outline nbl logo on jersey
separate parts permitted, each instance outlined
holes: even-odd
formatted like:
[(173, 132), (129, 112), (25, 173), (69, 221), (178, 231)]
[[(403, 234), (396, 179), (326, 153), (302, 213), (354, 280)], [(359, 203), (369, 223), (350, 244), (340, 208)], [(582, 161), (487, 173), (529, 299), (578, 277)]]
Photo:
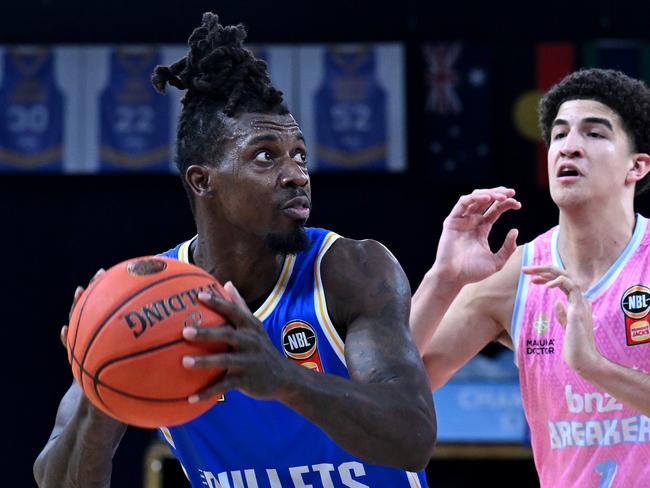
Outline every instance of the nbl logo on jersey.
[(628, 346), (633, 346), (650, 342), (650, 324), (648, 316), (650, 312), (650, 289), (642, 285), (636, 285), (627, 289), (624, 293), (621, 300), (621, 307), (625, 316), (626, 340)]
[(287, 323), (282, 330), (282, 345), (285, 355), (290, 358), (308, 368), (319, 372), (323, 371), (322, 365), (319, 354), (317, 336), (313, 327), (307, 322), (300, 320), (294, 320)]

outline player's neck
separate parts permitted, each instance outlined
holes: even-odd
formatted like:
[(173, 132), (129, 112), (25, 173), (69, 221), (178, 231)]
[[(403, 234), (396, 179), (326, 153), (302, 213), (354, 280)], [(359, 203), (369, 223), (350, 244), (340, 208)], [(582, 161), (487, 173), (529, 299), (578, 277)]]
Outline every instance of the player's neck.
[(194, 263), (209, 272), (222, 284), (231, 281), (247, 303), (254, 304), (265, 298), (274, 287), (281, 272), (285, 257), (273, 252), (261, 241), (248, 240), (224, 239), (216, 232), (203, 232), (199, 231), (198, 237), (194, 242), (190, 252), (193, 257)]
[(590, 205), (580, 209), (569, 211), (560, 210), (560, 232), (558, 246), (558, 250), (563, 263), (584, 291), (601, 278), (621, 254), (631, 239), (636, 221), (633, 208), (622, 208), (622, 206), (610, 205), (602, 206)]

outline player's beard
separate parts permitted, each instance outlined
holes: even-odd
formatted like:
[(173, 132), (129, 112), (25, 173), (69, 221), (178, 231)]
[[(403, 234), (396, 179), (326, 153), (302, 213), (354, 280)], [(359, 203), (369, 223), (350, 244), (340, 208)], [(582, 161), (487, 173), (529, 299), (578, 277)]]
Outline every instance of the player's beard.
[(296, 254), (307, 249), (309, 243), (309, 239), (302, 225), (286, 233), (271, 233), (266, 236), (265, 241), (268, 248), (277, 253), (282, 254)]

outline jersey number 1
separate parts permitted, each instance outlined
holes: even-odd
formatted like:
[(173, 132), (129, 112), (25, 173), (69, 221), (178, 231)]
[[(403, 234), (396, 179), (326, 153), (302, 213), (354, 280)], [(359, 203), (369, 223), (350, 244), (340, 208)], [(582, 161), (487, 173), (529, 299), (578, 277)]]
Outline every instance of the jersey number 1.
[(610, 488), (611, 486), (617, 470), (617, 465), (615, 461), (610, 459), (600, 463), (595, 466), (595, 470), (601, 477), (598, 488)]

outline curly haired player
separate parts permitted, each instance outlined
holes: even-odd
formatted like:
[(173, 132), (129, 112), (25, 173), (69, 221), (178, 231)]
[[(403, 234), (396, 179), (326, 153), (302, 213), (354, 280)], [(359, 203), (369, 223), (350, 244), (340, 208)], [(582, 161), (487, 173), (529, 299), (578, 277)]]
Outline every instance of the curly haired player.
[[(650, 168), (650, 90), (641, 82), (613, 70), (592, 69), (574, 72), (554, 86), (541, 100), (539, 110), (541, 128), (548, 148), (548, 167), (551, 197), (559, 208), (559, 225), (515, 250), (516, 230), (512, 230), (498, 255), (490, 254), (487, 236), (494, 218), (489, 201), (469, 208), (486, 214), (478, 218), (472, 215), (446, 220), (436, 261), (413, 297), (411, 328), (423, 356), (433, 389), (441, 385), (464, 363), (490, 341), (497, 340), (514, 349), (518, 365), (524, 405), (531, 432), (533, 452), (542, 487), (645, 487), (650, 476), (650, 399), (650, 235), (646, 218), (634, 212), (634, 196), (647, 187)], [(467, 205), (462, 197), (459, 206)]]

